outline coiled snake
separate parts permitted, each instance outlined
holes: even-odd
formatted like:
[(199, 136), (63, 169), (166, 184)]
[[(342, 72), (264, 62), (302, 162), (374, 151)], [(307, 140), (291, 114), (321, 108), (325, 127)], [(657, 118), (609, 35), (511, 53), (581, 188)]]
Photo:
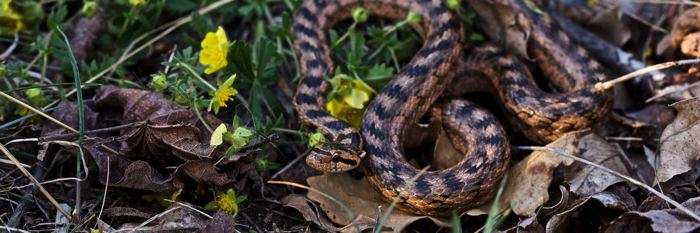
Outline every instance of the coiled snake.
[[(500, 100), (502, 108), (515, 127), (531, 140), (541, 143), (552, 141), (565, 132), (591, 127), (605, 115), (610, 106), (610, 93), (595, 93), (592, 84), (606, 79), (603, 69), (596, 61), (589, 58), (585, 50), (570, 42), (568, 37), (554, 26), (547, 23), (534, 13), (524, 13), (533, 26), (533, 31), (528, 41), (528, 52), (533, 55), (554, 86), (565, 93), (550, 93), (539, 90), (526, 66), (516, 58), (495, 46), (467, 46), (469, 55), (463, 58), (463, 36), (461, 22), (448, 9), (442, 0), (379, 0), (371, 1), (349, 0), (306, 0), (296, 12), (291, 29), (295, 36), (295, 48), (299, 56), (302, 76), (293, 103), (302, 121), (321, 130), (328, 140), (312, 148), (306, 160), (311, 167), (324, 171), (337, 172), (353, 169), (366, 157), (362, 167), (369, 181), (389, 203), (401, 193), (399, 209), (422, 215), (447, 215), (483, 204), (491, 199), (500, 180), (508, 168), (510, 156), (509, 143), (504, 130), (493, 115), (474, 104), (464, 100), (451, 100), (433, 113), (442, 119), (442, 124), (454, 146), (466, 157), (455, 166), (440, 171), (428, 171), (417, 177), (413, 183), (408, 182), (420, 171), (405, 160), (402, 142), (407, 128), (425, 114), (443, 94), (457, 95), (470, 91), (489, 91)], [(372, 101), (364, 117), (360, 132), (332, 116), (323, 108), (325, 95), (330, 86), (322, 78), (334, 73), (326, 31), (339, 21), (349, 16), (353, 8), (360, 6), (375, 15), (398, 20), (405, 18), (410, 9), (422, 15), (422, 22), (414, 26), (424, 39), (422, 47)], [(517, 7), (529, 12), (521, 3)]]

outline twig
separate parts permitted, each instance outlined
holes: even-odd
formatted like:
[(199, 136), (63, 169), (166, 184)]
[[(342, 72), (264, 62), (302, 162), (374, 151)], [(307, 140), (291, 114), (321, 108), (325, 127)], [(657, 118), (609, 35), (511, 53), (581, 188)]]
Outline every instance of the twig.
[[(106, 197), (109, 184), (110, 170), (111, 165), (110, 164), (110, 156), (106, 156), (107, 158), (107, 167), (106, 176), (105, 187), (103, 195), (102, 201), (99, 212), (97, 218), (98, 222), (99, 221), (101, 220), (101, 216), (103, 212), (105, 203), (106, 201)], [(95, 227), (97, 227), (97, 222), (96, 220)]]
[(271, 134), (266, 137), (263, 138), (259, 141), (253, 144), (246, 146), (242, 147), (239, 151), (246, 151), (252, 149), (258, 148), (263, 145), (266, 144), (279, 140), (279, 135), (275, 134)]
[(694, 88), (700, 86), (700, 82), (697, 82), (690, 84), (677, 89), (675, 89), (668, 91), (662, 91), (668, 89), (663, 89), (657, 94), (653, 96), (646, 100), (645, 99), (645, 103), (649, 103), (664, 96), (674, 93), (684, 91), (686, 91), (692, 88)]
[(31, 233), (31, 232), (15, 228), (4, 226), (0, 226), (0, 229), (4, 229), (8, 231), (9, 232), (16, 232), (27, 233)]
[(170, 209), (164, 211), (148, 219), (137, 226), (133, 228), (127, 229), (123, 229), (115, 231), (116, 232), (124, 232), (122, 231), (133, 232), (138, 231), (143, 227), (151, 222), (152, 222), (161, 217), (164, 216), (169, 213), (179, 209), (183, 207), (177, 206), (179, 207), (174, 207)]
[[(92, 130), (87, 130), (83, 133), (88, 134), (96, 134), (101, 133), (110, 132), (127, 128), (140, 126), (146, 123), (145, 121), (141, 121), (139, 122), (134, 122), (122, 125), (117, 126), (98, 129)], [(66, 133), (68, 134), (53, 135), (41, 137), (37, 138), (40, 143), (43, 142), (55, 140), (65, 140), (78, 135), (76, 134), (78, 133)]]
[(569, 158), (582, 163), (589, 165), (607, 172), (635, 185), (639, 186), (643, 188), (664, 200), (674, 206), (679, 210), (686, 214), (700, 223), (700, 217), (693, 212), (677, 202), (658, 191), (651, 187), (635, 179), (605, 167), (589, 161), (570, 154), (561, 150), (557, 148), (552, 148), (540, 146), (521, 146), (517, 149), (535, 150), (539, 150), (546, 151)]
[(595, 88), (596, 92), (602, 92), (614, 86), (619, 83), (629, 80), (644, 74), (650, 73), (650, 72), (664, 69), (676, 66), (687, 65), (695, 64), (700, 63), (700, 59), (684, 59), (686, 60), (681, 60), (666, 62), (646, 67), (609, 81), (596, 83)]
[(12, 161), (20, 171), (25, 176), (32, 182), (49, 201), (58, 210), (68, 219), (71, 220), (72, 216), (64, 210), (52, 196), (48, 192), (28, 171), (24, 168), (21, 164), (10, 152), (10, 151), (1, 144), (0, 145), (0, 151)]
[[(205, 213), (198, 209), (194, 208), (194, 207), (181, 202), (176, 201), (168, 199), (163, 199), (163, 201), (169, 202), (175, 204), (185, 207), (194, 211), (208, 218), (209, 219), (213, 219), (213, 217), (212, 216)], [(262, 232), (261, 230), (260, 232)]]
[[(0, 163), (8, 164), (13, 165), (15, 164), (12, 161), (4, 159), (0, 159)], [(26, 164), (19, 164), (22, 166), (26, 168), (30, 168), (32, 167)]]
[(42, 111), (35, 108), (11, 96), (2, 91), (0, 91), (0, 97), (3, 97), (23, 107), (28, 109), (33, 112), (40, 115), (45, 118), (66, 129), (74, 133), (79, 133), (79, 131), (74, 129), (73, 128), (54, 118), (50, 116)]

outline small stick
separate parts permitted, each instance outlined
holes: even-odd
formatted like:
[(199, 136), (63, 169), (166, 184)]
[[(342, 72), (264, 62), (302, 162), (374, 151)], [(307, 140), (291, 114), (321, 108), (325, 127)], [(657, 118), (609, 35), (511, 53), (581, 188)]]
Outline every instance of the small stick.
[[(86, 134), (94, 134), (114, 131), (132, 127), (137, 127), (142, 125), (145, 124), (145, 121), (141, 121), (139, 122), (135, 122), (117, 126), (98, 129), (92, 130), (87, 130), (83, 132)], [(38, 140), (41, 144), (41, 142), (57, 140), (65, 140), (68, 138), (73, 137), (78, 135), (78, 133), (65, 133), (67, 134), (54, 135), (39, 137)]]
[(595, 91), (599, 93), (604, 91), (614, 86), (619, 83), (629, 80), (644, 74), (650, 73), (650, 72), (664, 69), (676, 66), (687, 65), (695, 64), (700, 63), (700, 59), (686, 59), (684, 60), (670, 61), (646, 67), (630, 73), (609, 81), (596, 83), (595, 86)]

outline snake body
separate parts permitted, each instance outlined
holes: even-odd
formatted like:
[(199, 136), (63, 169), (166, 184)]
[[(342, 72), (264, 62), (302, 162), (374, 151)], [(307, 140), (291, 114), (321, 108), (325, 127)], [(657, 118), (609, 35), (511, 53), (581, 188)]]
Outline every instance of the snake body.
[[(563, 94), (547, 93), (537, 88), (526, 65), (496, 46), (469, 46), (470, 55), (462, 58), (463, 40), (461, 23), (446, 7), (443, 0), (378, 0), (372, 1), (350, 0), (310, 0), (302, 3), (294, 16), (292, 27), (302, 75), (293, 103), (302, 121), (319, 129), (328, 140), (312, 148), (306, 160), (311, 167), (324, 171), (336, 172), (349, 170), (361, 165), (368, 180), (387, 202), (399, 197), (399, 209), (422, 215), (447, 215), (483, 204), (491, 199), (500, 180), (508, 168), (510, 156), (508, 140), (503, 129), (494, 116), (474, 104), (464, 100), (454, 100), (439, 105), (435, 101), (445, 93), (457, 95), (470, 91), (488, 90), (498, 97), (511, 121), (526, 136), (536, 142), (547, 142), (568, 131), (591, 127), (608, 111), (610, 100), (610, 94), (593, 92), (591, 84), (606, 79), (601, 66), (587, 56), (586, 51), (568, 42), (568, 37), (534, 15), (527, 15), (540, 30), (532, 33), (528, 47), (552, 82)], [(348, 17), (352, 10), (359, 5), (372, 14), (392, 19), (404, 19), (410, 9), (422, 15), (422, 22), (414, 26), (424, 39), (424, 45), (371, 102), (364, 117), (360, 132), (324, 111), (324, 97), (330, 86), (322, 78), (334, 73), (326, 31), (340, 20)], [(428, 171), (418, 176), (419, 170), (405, 160), (402, 142), (408, 127), (413, 124), (431, 108), (442, 121), (442, 125), (456, 149), (465, 154), (465, 158), (455, 166), (437, 171)], [(365, 156), (364, 164), (359, 164)]]

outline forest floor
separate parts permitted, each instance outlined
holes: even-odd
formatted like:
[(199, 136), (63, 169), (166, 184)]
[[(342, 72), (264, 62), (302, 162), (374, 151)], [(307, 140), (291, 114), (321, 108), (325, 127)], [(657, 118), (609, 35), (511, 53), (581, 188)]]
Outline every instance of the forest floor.
[[(506, 173), (483, 205), (460, 212), (445, 212), (439, 217), (416, 215), (396, 208), (402, 197), (391, 203), (384, 200), (360, 170), (330, 174), (312, 169), (304, 161), (311, 148), (328, 142), (330, 136), (302, 119), (292, 103), (300, 80), (305, 77), (294, 41), (303, 35), (291, 25), (303, 0), (154, 0), (78, 1), (0, 0), (0, 232), (337, 232), (380, 231), (431, 232), (700, 232), (700, 171), (696, 163), (700, 155), (700, 59), (700, 9), (697, 2), (588, 0), (554, 1), (516, 0), (479, 1), (440, 0), (461, 23), (467, 48), (493, 43), (521, 62), (540, 88), (551, 95), (563, 96), (530, 51), (531, 36), (540, 33), (528, 17), (538, 17), (548, 23), (562, 25), (569, 37), (604, 67), (608, 81), (585, 87), (611, 95), (610, 103), (591, 128), (565, 134), (549, 144), (534, 142), (517, 130), (500, 107), (501, 100), (486, 93), (472, 93), (462, 96), (491, 111), (505, 129), (510, 156)], [(372, 9), (353, 8), (351, 16), (326, 32), (334, 72), (325, 75), (325, 102), (320, 108), (357, 129), (369, 104), (409, 61), (419, 53), (424, 38), (412, 29), (421, 28), (422, 16), (411, 11), (404, 20), (377, 18)], [(449, 167), (463, 158), (434, 118), (425, 117), (409, 126), (413, 130), (403, 138), (407, 159), (415, 168), (434, 171)], [(507, 5), (514, 1), (528, 6), (524, 10)]]

